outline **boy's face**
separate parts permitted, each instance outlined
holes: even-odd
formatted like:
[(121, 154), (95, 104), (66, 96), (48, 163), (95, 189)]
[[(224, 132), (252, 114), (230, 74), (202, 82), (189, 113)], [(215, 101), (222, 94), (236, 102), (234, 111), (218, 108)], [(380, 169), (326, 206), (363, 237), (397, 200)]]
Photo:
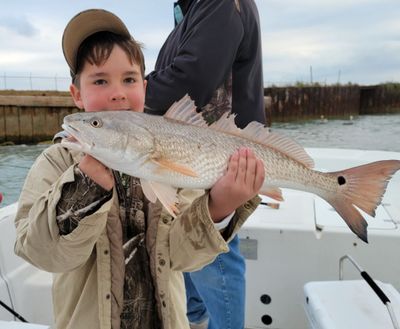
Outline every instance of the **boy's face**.
[(100, 66), (93, 65), (86, 61), (80, 74), (80, 85), (79, 90), (73, 83), (70, 87), (71, 94), (77, 107), (89, 112), (112, 110), (129, 110), (142, 113), (144, 109), (146, 81), (142, 78), (140, 67), (136, 63), (131, 64), (127, 55), (117, 44), (113, 49), (108, 59)]

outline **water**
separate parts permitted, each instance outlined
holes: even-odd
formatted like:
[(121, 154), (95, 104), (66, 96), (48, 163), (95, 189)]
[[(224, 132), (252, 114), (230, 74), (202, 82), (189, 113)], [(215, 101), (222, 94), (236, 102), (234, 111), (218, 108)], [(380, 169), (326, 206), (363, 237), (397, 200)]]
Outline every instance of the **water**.
[(3, 201), (0, 207), (10, 204), (17, 201), (27, 173), (36, 158), (47, 146), (45, 145), (19, 145), (15, 146), (0, 146), (0, 191), (3, 195)]
[(368, 150), (375, 149), (373, 150), (393, 151), (400, 152), (400, 113), (393, 115), (370, 115), (360, 116), (353, 120), (333, 120), (322, 123), (321, 120), (311, 121), (304, 123), (288, 123), (276, 124), (272, 126), (272, 130), (278, 132), (282, 133), (292, 138), (305, 147), (318, 147), (347, 148)]
[[(300, 123), (291, 123), (273, 124), (272, 130), (286, 135), (296, 140), (302, 145), (306, 147), (323, 147), (342, 148), (371, 149), (400, 152), (400, 113), (395, 115), (361, 116), (353, 120), (329, 120), (323, 123), (319, 120)], [(35, 158), (47, 147), (42, 145), (32, 146), (18, 145), (20, 146), (4, 146), (0, 147), (0, 192), (4, 194), (3, 206), (13, 203), (17, 200), (27, 173)]]

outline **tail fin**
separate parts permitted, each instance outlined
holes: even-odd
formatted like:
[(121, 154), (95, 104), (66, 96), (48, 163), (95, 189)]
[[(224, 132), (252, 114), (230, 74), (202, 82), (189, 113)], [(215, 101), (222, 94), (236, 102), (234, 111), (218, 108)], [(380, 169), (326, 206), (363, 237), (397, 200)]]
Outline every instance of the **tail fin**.
[(363, 241), (368, 242), (367, 237), (367, 223), (358, 210), (353, 206), (357, 206), (368, 214), (374, 217), (376, 208), (381, 202), (388, 183), (393, 174), (400, 169), (400, 160), (383, 160), (352, 168), (341, 171), (328, 173), (328, 175), (332, 175), (336, 177), (339, 186), (337, 195), (325, 198), (335, 209), (342, 217), (353, 232)]

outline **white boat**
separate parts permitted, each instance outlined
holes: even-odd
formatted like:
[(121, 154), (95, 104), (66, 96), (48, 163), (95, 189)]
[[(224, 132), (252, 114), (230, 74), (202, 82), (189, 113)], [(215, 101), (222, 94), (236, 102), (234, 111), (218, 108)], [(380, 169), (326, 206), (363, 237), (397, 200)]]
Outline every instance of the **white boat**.
[[(383, 290), (391, 292), (394, 315), (400, 319), (400, 236), (400, 171), (392, 177), (382, 203), (378, 208), (376, 217), (372, 218), (367, 215), (369, 244), (364, 243), (355, 236), (340, 217), (326, 202), (312, 194), (290, 190), (283, 190), (285, 200), (277, 210), (261, 204), (240, 231), (241, 249), (246, 258), (247, 271), (246, 312), (246, 328), (270, 328), (289, 329), (322, 328), (314, 325), (310, 317), (310, 307), (315, 307), (311, 312), (318, 312), (321, 319), (324, 311), (328, 315), (333, 309), (322, 309), (327, 305), (333, 308), (333, 304), (319, 304), (314, 300), (309, 301), (318, 293), (324, 293), (332, 296), (323, 296), (323, 300), (327, 301), (329, 297), (336, 297), (344, 312), (344, 319), (348, 318), (350, 323), (359, 323), (361, 328), (366, 328), (361, 320), (353, 318), (359, 316), (367, 318), (365, 310), (358, 315), (350, 307), (362, 308), (362, 303), (345, 306), (350, 301), (340, 298), (343, 285), (339, 285), (339, 259), (345, 255), (351, 255), (373, 278), (382, 282)], [(15, 231), (13, 221), (16, 209), (16, 203), (0, 209), (0, 299), (30, 322), (49, 326), (53, 324), (51, 301), (51, 275), (36, 269), (13, 254)], [(391, 159), (400, 159), (400, 153), (396, 152), (308, 148), (307, 151), (315, 161), (316, 169), (323, 171), (334, 171), (378, 160)], [(361, 297), (360, 274), (351, 264), (343, 263), (343, 274), (345, 280)], [(371, 328), (394, 328), (391, 324), (389, 315), (376, 307), (367, 312), (375, 318), (382, 317), (385, 325)], [(0, 329), (2, 321), (15, 321), (16, 318), (0, 306)], [(330, 325), (323, 328), (357, 328), (352, 324), (345, 327), (334, 326), (331, 318)], [(345, 286), (345, 291), (351, 290)]]
[[(337, 281), (339, 277), (339, 259), (345, 255), (351, 255), (373, 278), (392, 285), (395, 289), (400, 290), (400, 172), (397, 172), (390, 181), (382, 203), (378, 208), (376, 218), (365, 216), (368, 222), (368, 244), (364, 243), (353, 234), (335, 211), (323, 200), (311, 194), (290, 190), (283, 190), (284, 201), (278, 210), (267, 207), (259, 206), (240, 232), (242, 250), (247, 258), (247, 267), (246, 278), (247, 282), (246, 321), (247, 328), (303, 329), (310, 326), (305, 310), (306, 297), (304, 293), (304, 284), (314, 281)], [(334, 149), (306, 149), (314, 160), (316, 169), (323, 171), (333, 171), (385, 159), (400, 159), (400, 153), (392, 152)], [(344, 264), (343, 276), (346, 280), (361, 279), (359, 272), (350, 265)], [(400, 318), (400, 304), (397, 303), (397, 318)], [(328, 327), (342, 329), (357, 328), (353, 326), (345, 327)], [(348, 318), (353, 316), (349, 311)], [(270, 322), (269, 326), (262, 321)]]

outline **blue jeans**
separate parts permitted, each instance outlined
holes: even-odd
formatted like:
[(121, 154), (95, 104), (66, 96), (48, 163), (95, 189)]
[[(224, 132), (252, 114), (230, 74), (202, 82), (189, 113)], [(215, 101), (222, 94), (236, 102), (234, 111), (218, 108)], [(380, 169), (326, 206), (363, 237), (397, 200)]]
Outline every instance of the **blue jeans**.
[(191, 323), (200, 323), (204, 321), (208, 318), (209, 322), (208, 329), (244, 329), (245, 291), (245, 261), (239, 250), (239, 239), (237, 235), (229, 244), (230, 252), (219, 255), (214, 262), (208, 265), (201, 270), (189, 273), (184, 273), (186, 289), (188, 310), (187, 315)]

